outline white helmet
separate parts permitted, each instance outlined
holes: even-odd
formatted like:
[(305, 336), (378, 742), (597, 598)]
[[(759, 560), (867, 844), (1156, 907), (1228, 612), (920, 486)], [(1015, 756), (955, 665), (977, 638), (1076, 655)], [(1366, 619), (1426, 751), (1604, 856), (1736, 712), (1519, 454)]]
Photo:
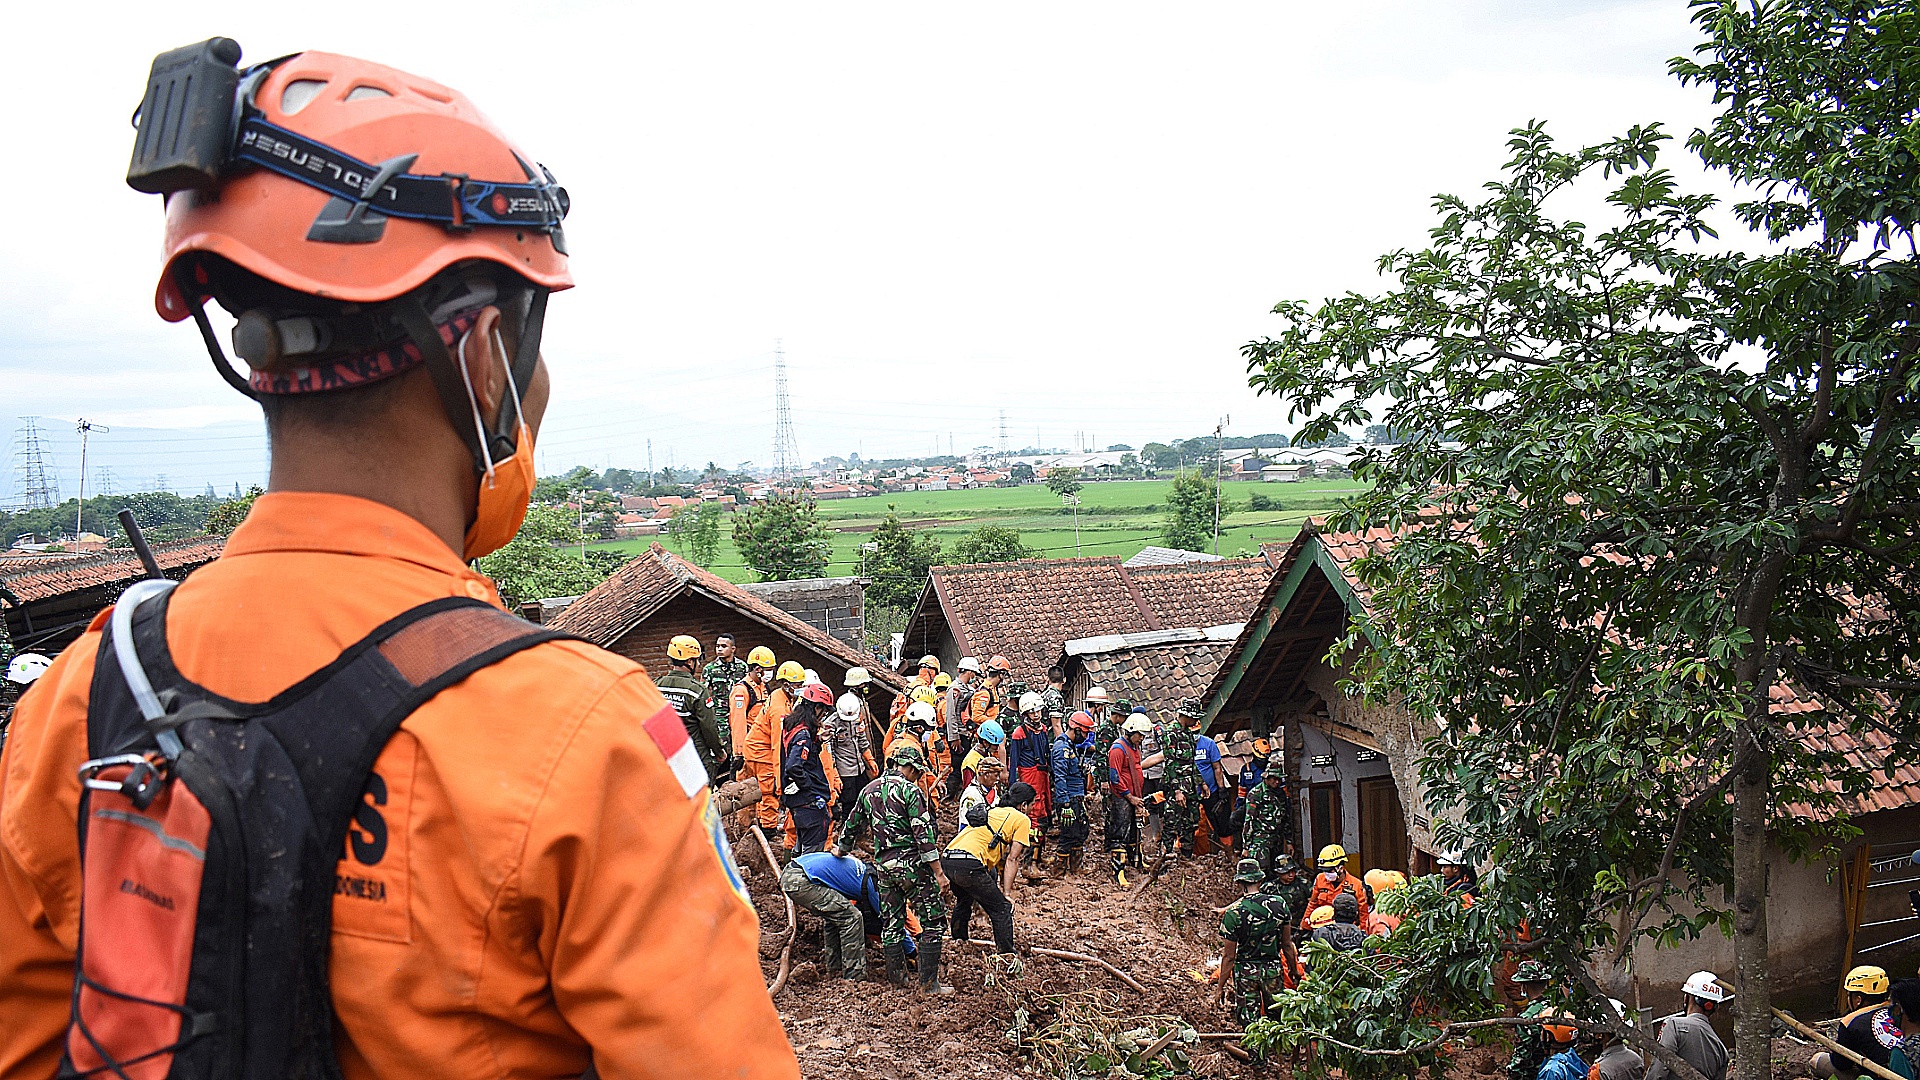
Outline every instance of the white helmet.
[(906, 716), (909, 721), (920, 724), (932, 723), (936, 717), (935, 707), (929, 703), (916, 701), (907, 708)]
[(1688, 978), (1682, 988), (1684, 994), (1707, 1001), (1716, 1002), (1723, 1002), (1735, 996), (1719, 980), (1712, 971), (1697, 971)]
[(970, 656), (964, 656), (958, 661), (957, 670), (964, 672), (981, 673), (981, 663), (974, 657)]
[(804, 676), (803, 685), (809, 684), (820, 683), (821, 681), (816, 671), (811, 668), (807, 668), (803, 669)]
[(1153, 725), (1144, 713), (1133, 713), (1122, 725), (1122, 731), (1128, 733), (1147, 733), (1151, 732)]
[(1044, 710), (1045, 704), (1044, 699), (1037, 693), (1028, 692), (1022, 695), (1018, 704), (1018, 711), (1022, 714), (1036, 713)]
[(859, 717), (862, 704), (861, 699), (855, 693), (849, 692), (842, 695), (836, 703), (836, 710), (840, 717), (850, 721)]
[(844, 685), (849, 688), (869, 684), (873, 680), (870, 673), (866, 667), (852, 667), (847, 670), (844, 681)]
[(1102, 686), (1093, 686), (1087, 692), (1084, 699), (1087, 704), (1108, 704), (1109, 696)]
[(37, 653), (22, 653), (15, 656), (9, 664), (6, 673), (6, 681), (23, 686), (32, 685), (51, 665), (52, 661), (45, 656)]

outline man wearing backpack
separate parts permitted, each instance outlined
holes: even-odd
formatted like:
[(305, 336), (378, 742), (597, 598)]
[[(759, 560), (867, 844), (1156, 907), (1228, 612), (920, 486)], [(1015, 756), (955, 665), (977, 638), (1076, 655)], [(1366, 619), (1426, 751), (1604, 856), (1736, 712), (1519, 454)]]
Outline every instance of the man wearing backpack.
[(989, 916), (997, 954), (1014, 955), (1012, 903), (1008, 897), (1014, 891), (1017, 864), (1032, 844), (1032, 823), (1027, 811), (1037, 797), (1033, 786), (1015, 781), (997, 807), (974, 807), (969, 813), (967, 824), (948, 845), (940, 863), (955, 897), (950, 934), (955, 941), (968, 941), (973, 909), (977, 903)]
[[(0, 777), (0, 1076), (55, 1076), (65, 1053), (81, 1071), (151, 1053), (133, 1075), (405, 1077), (605, 1076), (796, 1077), (799, 1069), (759, 974), (756, 925), (680, 720), (637, 663), (511, 618), (490, 581), (467, 565), (513, 538), (533, 490), (533, 447), (550, 389), (537, 346), (548, 294), (571, 286), (560, 223), (565, 196), (460, 94), (404, 72), (349, 57), (304, 52), (238, 73), (239, 46), (216, 38), (156, 60), (150, 88), (191, 148), (213, 139), (209, 158), (173, 157), (181, 140), (145, 139), (160, 113), (148, 108), (131, 182), (170, 193), (158, 310), (171, 321), (195, 317), (211, 352), (223, 351), (202, 307), (211, 298), (239, 318), (231, 339), (247, 373), (216, 357), (225, 378), (262, 402), (272, 449), (269, 485), (218, 559), (175, 588), (144, 581), (93, 623), (21, 702)], [(315, 841), (281, 861), (236, 857), (234, 845), (283, 827), (273, 813), (240, 815), (201, 792), (288, 785), (290, 774), (244, 776), (219, 770), (264, 741), (236, 746), (231, 733), (307, 708), (314, 686), (343, 692), (309, 716), (359, 717), (351, 695), (397, 700), (363, 751), (370, 769), (300, 754), (301, 741), (333, 738), (325, 723), (279, 732), (289, 762), (340, 793), (338, 818), (314, 818)], [(94, 844), (151, 858), (126, 871), (181, 886), (174, 893), (102, 880)], [(137, 960), (143, 1006), (94, 989), (95, 976)], [(186, 966), (204, 936), (245, 948), (224, 966)], [(247, 933), (286, 914), (297, 891), (308, 935)], [(121, 903), (145, 912), (97, 940), (82, 927)], [(92, 761), (85, 879), (77, 827), (83, 763)], [(89, 742), (89, 728), (118, 727), (132, 760)], [(274, 892), (275, 905), (252, 905), (232, 874)]]

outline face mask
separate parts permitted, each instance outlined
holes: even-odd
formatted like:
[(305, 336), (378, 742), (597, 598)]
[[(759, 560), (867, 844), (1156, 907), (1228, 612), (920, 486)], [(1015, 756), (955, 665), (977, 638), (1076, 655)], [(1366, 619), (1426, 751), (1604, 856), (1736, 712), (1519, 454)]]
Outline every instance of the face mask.
[[(499, 550), (516, 535), (527, 514), (535, 482), (532, 433), (520, 416), (514, 456), (497, 463), (491, 457), (488, 437), (477, 404), (477, 398), (464, 359), (467, 338), (463, 336), (457, 353), (486, 467), (478, 482), (478, 497), (475, 517), (464, 538), (462, 559), (470, 561)], [(509, 363), (506, 370), (513, 407), (519, 412), (519, 392)], [(496, 326), (493, 336), (495, 355), (504, 358), (506, 353)]]

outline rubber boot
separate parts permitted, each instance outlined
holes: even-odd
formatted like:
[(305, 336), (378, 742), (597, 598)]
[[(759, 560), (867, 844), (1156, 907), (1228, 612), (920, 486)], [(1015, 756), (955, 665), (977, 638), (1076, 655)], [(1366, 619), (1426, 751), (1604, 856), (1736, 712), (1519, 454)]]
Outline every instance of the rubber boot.
[(1023, 861), (1023, 872), (1026, 883), (1030, 885), (1036, 885), (1042, 882), (1045, 876), (1041, 863), (1045, 856), (1045, 840), (1041, 837), (1034, 847), (1025, 853)]
[(1084, 859), (1084, 849), (1080, 848), (1066, 853), (1066, 870), (1068, 874), (1077, 875), (1082, 871)]
[(885, 981), (893, 985), (903, 987), (907, 986), (905, 946), (902, 944), (883, 945), (883, 953), (885, 966), (884, 973)]
[(942, 996), (955, 994), (955, 989), (950, 985), (939, 982), (939, 963), (945, 934), (939, 930), (924, 931), (918, 938), (918, 993), (923, 996), (937, 995)]
[(1127, 885), (1127, 881), (1125, 871), (1127, 864), (1126, 852), (1122, 849), (1115, 849), (1110, 853), (1111, 865), (1111, 872), (1117, 884), (1123, 886)]

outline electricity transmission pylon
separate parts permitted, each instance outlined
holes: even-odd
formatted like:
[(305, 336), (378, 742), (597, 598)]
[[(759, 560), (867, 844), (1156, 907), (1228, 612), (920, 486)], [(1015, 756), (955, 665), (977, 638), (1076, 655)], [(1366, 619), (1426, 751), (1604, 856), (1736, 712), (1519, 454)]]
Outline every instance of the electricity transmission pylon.
[(796, 440), (792, 421), (785, 364), (782, 343), (777, 340), (775, 359), (775, 404), (776, 412), (773, 457), (773, 472), (776, 479), (787, 482), (799, 467)]
[(25, 509), (51, 509), (58, 497), (57, 483), (49, 474), (45, 451), (41, 443), (35, 417), (22, 417), (23, 426), (19, 435), (20, 447), (18, 454), (20, 461), (21, 482)]

